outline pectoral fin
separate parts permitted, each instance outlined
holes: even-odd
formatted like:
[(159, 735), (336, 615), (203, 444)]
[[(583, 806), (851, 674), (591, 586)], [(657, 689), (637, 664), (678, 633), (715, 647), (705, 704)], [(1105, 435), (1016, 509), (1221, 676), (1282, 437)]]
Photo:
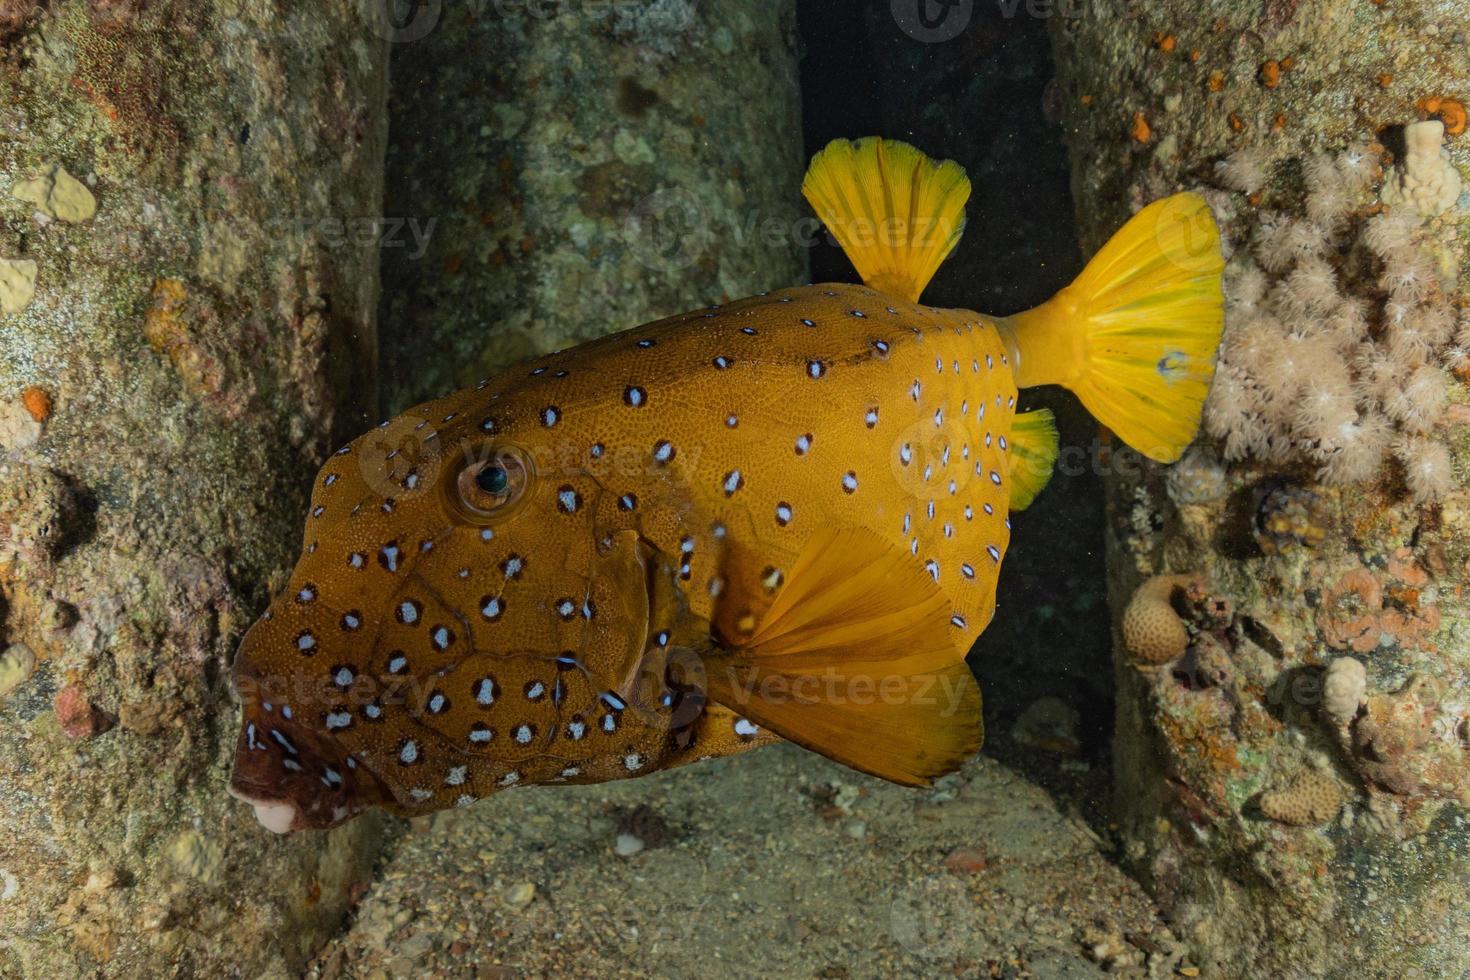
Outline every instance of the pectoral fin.
[(1059, 438), (1053, 413), (1047, 408), (1019, 414), (1013, 422), (1010, 440), (1009, 471), (1011, 478), (1010, 510), (1017, 511), (1025, 510), (1051, 479), (1059, 454)]
[(719, 649), (706, 658), (709, 697), (786, 738), (851, 767), (905, 785), (923, 785), (957, 768), (978, 750), (982, 739), (980, 691), (966, 664), (955, 655), (951, 604), (933, 579), (906, 551), (866, 529), (845, 528), (819, 533), (809, 541), (755, 629), (736, 649)]

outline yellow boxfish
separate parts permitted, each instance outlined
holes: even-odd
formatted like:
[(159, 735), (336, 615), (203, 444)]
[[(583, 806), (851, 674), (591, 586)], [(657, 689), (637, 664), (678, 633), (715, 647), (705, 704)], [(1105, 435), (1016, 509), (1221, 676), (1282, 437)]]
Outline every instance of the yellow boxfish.
[(970, 184), (958, 164), (934, 162), (909, 145), (874, 138), (831, 143), (812, 160), (802, 191), (854, 263), (864, 285), (821, 284), (786, 289), (661, 320), (545, 357), (409, 411), (352, 442), (327, 460), (315, 482), (301, 556), (287, 587), (244, 638), (233, 676), (245, 709), (231, 789), (274, 832), (335, 826), (372, 805), (411, 815), (469, 803), (512, 785), (595, 782), (640, 775), (785, 739), (883, 779), (919, 786), (962, 765), (981, 745), (981, 699), (964, 657), (991, 617), (1013, 511), (1027, 506), (1047, 481), (1059, 450), (1049, 412), (1016, 413), (1017, 387), (1061, 383), (1128, 444), (1155, 460), (1174, 461), (1196, 434), (1223, 324), (1218, 233), (1204, 200), (1184, 193), (1147, 205), (1094, 257), (1077, 280), (1039, 308), (1006, 318), (919, 304), (920, 293), (959, 239)]

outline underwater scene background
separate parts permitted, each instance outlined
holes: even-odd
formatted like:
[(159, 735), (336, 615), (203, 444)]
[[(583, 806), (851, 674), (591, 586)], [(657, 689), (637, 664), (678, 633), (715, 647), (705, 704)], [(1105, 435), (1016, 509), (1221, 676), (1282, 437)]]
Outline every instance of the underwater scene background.
[[(1470, 977), (1470, 664), (1464, 615), (1469, 330), (1464, 301), (1464, 108), (1470, 60), (1461, 5), (1433, 0), (1184, 4), (1173, 0), (728, 0), (334, 0), (314, 5), (61, 0), (0, 6), (0, 172), (0, 913), (0, 977), (78, 977), (985, 976)], [(1015, 521), (992, 620), (967, 659), (985, 693), (983, 753), (930, 788), (899, 788), (787, 744), (611, 784), (513, 788), (475, 805), (405, 821), (373, 811), (335, 830), (274, 837), (227, 790), (241, 713), (229, 680), (242, 634), (288, 581), (318, 466), (381, 419), (531, 358), (658, 318), (804, 282), (857, 282), (849, 262), (800, 196), (806, 161), (832, 139), (895, 138), (962, 165), (973, 184), (964, 236), (924, 294), (925, 303), (1009, 315), (1047, 300), (1141, 206), (1184, 189), (1205, 195), (1225, 239), (1227, 331), (1201, 438), (1179, 464), (1156, 465), (1127, 450), (1060, 388), (1023, 390), (1018, 408), (1055, 411), (1063, 449), (1049, 487)]]

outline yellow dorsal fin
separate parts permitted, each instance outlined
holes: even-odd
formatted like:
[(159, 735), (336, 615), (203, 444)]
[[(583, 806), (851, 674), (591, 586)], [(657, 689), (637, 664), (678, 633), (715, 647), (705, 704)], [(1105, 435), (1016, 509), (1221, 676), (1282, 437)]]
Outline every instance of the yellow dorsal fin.
[(1050, 480), (1059, 454), (1059, 438), (1053, 413), (1048, 409), (1041, 409), (1017, 415), (1011, 428), (1009, 461), (1010, 483), (1010, 510), (1015, 511), (1025, 510)]
[(940, 265), (957, 244), (964, 225), (964, 207), (970, 193), (970, 183), (962, 168), (953, 161), (936, 162), (911, 145), (873, 136), (855, 141), (835, 140), (812, 158), (801, 189), (821, 220), (833, 233), (866, 285), (915, 302)]
[(935, 582), (905, 550), (862, 528), (819, 531), (804, 547), (785, 584), (748, 640), (737, 649), (717, 651), (706, 659), (709, 698), (788, 739), (853, 768), (905, 785), (923, 785), (957, 768), (979, 749), (982, 736), (980, 691), (967, 665), (955, 654), (951, 604)]

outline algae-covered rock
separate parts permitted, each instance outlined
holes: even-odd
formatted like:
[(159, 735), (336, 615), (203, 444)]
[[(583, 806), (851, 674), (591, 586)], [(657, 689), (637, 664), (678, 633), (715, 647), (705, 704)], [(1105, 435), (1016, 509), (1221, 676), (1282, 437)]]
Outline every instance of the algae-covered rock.
[(36, 262), (28, 259), (18, 259), (0, 258), (0, 311), (7, 314), (19, 312), (29, 305), (34, 295), (38, 269)]
[(392, 51), (394, 86), (384, 228), (383, 373), (387, 412), (472, 384), (496, 368), (653, 319), (796, 283), (806, 270), (799, 184), (803, 168), (793, 3), (659, 1), (654, 3), (508, 4), (494, 17), (460, 17), (450, 5), (424, 5), (407, 40)]
[(14, 182), (10, 193), (14, 198), (33, 204), (44, 216), (72, 224), (89, 220), (97, 211), (96, 199), (88, 188), (60, 164), (52, 164), (39, 176)]
[(378, 252), (370, 244), (328, 243), (315, 234), (320, 221), (380, 211), (387, 43), (357, 3), (66, 2), (15, 5), (0, 27), (0, 189), (0, 415), (0, 890), (0, 977), (264, 976), (292, 971), (341, 918), (356, 884), (367, 875), (380, 825), (363, 821), (336, 834), (282, 841), (263, 832), (225, 790), (238, 722), (227, 679), (236, 641), (291, 558), (311, 471), (340, 438), (362, 427), (361, 407), (371, 404)]
[(1211, 976), (1459, 976), (1470, 959), (1470, 737), (1470, 650), (1465, 639), (1467, 465), (1465, 251), (1470, 215), (1455, 192), (1470, 161), (1459, 101), (1470, 72), (1456, 5), (1428, 0), (1390, 4), (1226, 2), (1209, 10), (1169, 0), (1137, 7), (1105, 0), (1051, 24), (1084, 244), (1094, 247), (1142, 204), (1185, 188), (1204, 194), (1223, 230), (1227, 331), (1198, 449), (1173, 469), (1212, 459), (1208, 494), (1190, 492), (1200, 474), (1151, 465), (1107, 474), (1111, 603), (1120, 614), (1143, 580), (1188, 571), (1200, 581), (1200, 600), (1178, 603), (1189, 646), (1167, 669), (1147, 668), (1117, 651), (1117, 805), (1127, 854)]

